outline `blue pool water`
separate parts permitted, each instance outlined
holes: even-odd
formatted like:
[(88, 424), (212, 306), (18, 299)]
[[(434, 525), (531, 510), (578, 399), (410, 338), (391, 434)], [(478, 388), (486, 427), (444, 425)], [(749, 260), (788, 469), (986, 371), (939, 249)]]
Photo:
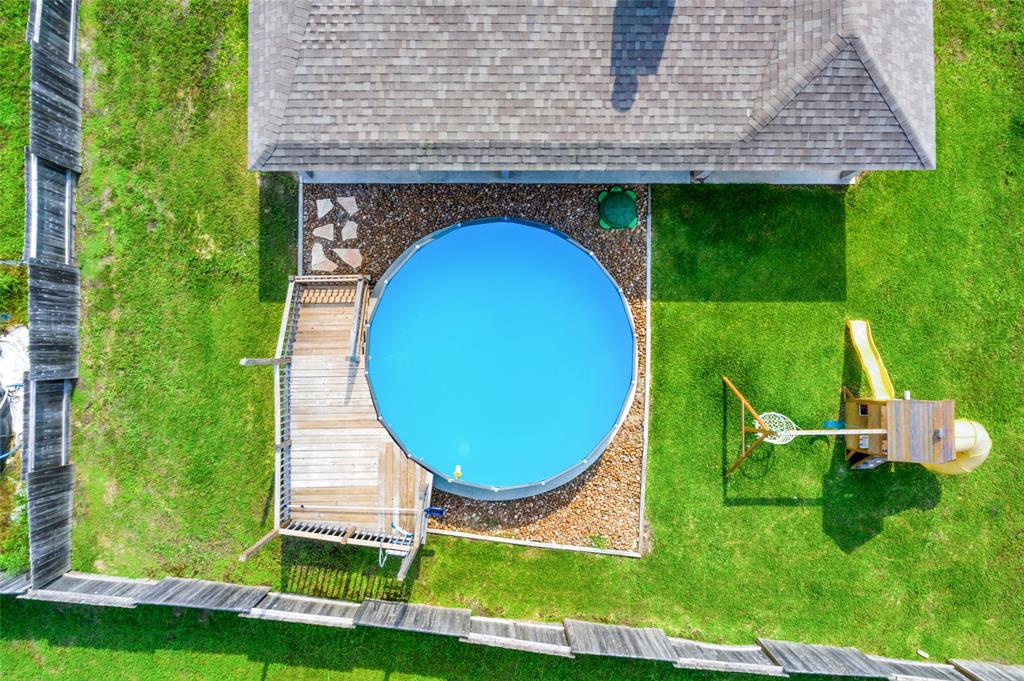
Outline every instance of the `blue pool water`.
[[(539, 493), (572, 479), (599, 457), (631, 394), (635, 371), (635, 339), (631, 319), (618, 286), (587, 251), (551, 227), (502, 218), (458, 225), (435, 233), (408, 250), (379, 281), (375, 294), (379, 296), (368, 331), (368, 374), (380, 416), (405, 451), (435, 473), (435, 484), (456, 493), (479, 498), (514, 498)], [(455, 479), (456, 465), (463, 477)]]

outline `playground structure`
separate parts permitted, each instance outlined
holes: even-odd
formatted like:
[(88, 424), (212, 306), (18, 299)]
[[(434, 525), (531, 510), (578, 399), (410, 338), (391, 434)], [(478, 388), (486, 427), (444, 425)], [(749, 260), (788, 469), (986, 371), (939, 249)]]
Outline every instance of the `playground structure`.
[[(846, 385), (842, 389), (844, 422), (829, 421), (824, 429), (802, 430), (785, 415), (775, 412), (759, 413), (728, 378), (723, 376), (723, 381), (741, 404), (741, 454), (724, 475), (730, 476), (761, 443), (784, 445), (801, 436), (844, 436), (847, 462), (851, 468), (860, 470), (876, 468), (887, 461), (919, 464), (939, 474), (960, 474), (972, 471), (984, 462), (991, 450), (991, 441), (985, 429), (977, 422), (955, 418), (955, 400), (932, 401), (912, 399), (908, 390), (900, 400), (896, 398), (892, 382), (874, 342), (869, 321), (851, 320), (847, 324), (850, 339), (870, 386), (870, 397), (856, 396)], [(757, 436), (748, 447), (747, 437)], [(747, 424), (748, 412), (754, 421)]]

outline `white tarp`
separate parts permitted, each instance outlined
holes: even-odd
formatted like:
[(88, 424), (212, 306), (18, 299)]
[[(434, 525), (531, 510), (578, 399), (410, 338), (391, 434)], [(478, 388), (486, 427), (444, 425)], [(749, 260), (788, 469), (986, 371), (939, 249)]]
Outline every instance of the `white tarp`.
[(24, 375), (29, 369), (29, 361), (28, 348), (29, 335), (27, 327), (22, 326), (10, 329), (7, 333), (0, 337), (0, 384), (11, 400), (11, 408), (13, 423), (13, 429), (16, 436), (16, 441), (20, 441), (23, 424), (23, 390), (19, 388), (12, 390), (12, 386), (20, 386), (24, 379)]

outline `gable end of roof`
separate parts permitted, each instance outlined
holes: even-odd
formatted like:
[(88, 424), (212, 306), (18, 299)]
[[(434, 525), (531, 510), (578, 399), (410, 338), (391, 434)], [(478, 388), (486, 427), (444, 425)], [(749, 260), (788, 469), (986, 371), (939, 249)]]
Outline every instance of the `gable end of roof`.
[(901, 107), (897, 96), (889, 85), (876, 60), (869, 45), (861, 37), (858, 30), (844, 30), (844, 36), (849, 43), (856, 51), (867, 71), (901, 127), (920, 159), (923, 169), (931, 170), (936, 168), (936, 159), (934, 153), (923, 137), (915, 127), (911, 118)]
[(769, 125), (788, 104), (802, 91), (848, 46), (847, 41), (838, 34), (834, 34), (815, 54), (811, 59), (807, 62), (752, 114), (740, 142), (750, 142), (758, 133)]
[[(249, 16), (249, 64), (248, 85), (250, 94), (248, 108), (249, 141), (248, 158), (250, 170), (262, 170), (275, 151), (292, 86), (292, 80), (302, 49), (302, 41), (314, 0), (290, 0), (283, 2), (276, 0), (251, 0)], [(261, 93), (256, 98), (251, 93)]]

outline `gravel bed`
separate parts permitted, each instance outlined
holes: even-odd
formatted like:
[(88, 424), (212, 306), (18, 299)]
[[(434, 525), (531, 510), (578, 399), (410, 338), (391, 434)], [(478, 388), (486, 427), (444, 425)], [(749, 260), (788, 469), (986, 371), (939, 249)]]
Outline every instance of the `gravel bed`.
[(358, 224), (358, 238), (341, 243), (338, 233), (332, 247), (358, 248), (364, 258), (358, 271), (336, 259), (328, 246), (327, 256), (339, 264), (335, 274), (362, 272), (375, 281), (408, 246), (427, 234), (457, 222), (493, 216), (511, 216), (548, 224), (564, 231), (592, 252), (622, 287), (631, 308), (638, 338), (638, 388), (624, 423), (599, 461), (571, 482), (547, 493), (519, 500), (499, 502), (476, 501), (435, 490), (432, 503), (447, 508), (444, 519), (429, 521), (432, 528), (557, 544), (634, 551), (639, 549), (640, 507), (644, 437), (645, 357), (647, 319), (646, 286), (646, 214), (648, 202), (646, 186), (628, 186), (639, 194), (640, 225), (632, 231), (605, 231), (596, 224), (596, 196), (602, 187), (588, 185), (356, 185), (307, 184), (304, 191), (304, 273), (311, 274), (312, 229), (332, 222), (339, 232), (346, 218), (341, 208), (317, 222), (316, 200), (351, 196), (356, 198), (357, 212), (349, 218)]

